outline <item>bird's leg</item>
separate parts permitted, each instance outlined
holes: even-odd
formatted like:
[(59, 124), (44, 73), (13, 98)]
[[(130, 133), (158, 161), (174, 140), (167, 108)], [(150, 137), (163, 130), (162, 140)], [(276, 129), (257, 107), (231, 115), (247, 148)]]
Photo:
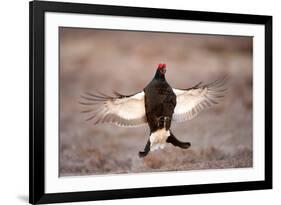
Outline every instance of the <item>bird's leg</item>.
[(144, 157), (149, 153), (150, 149), (150, 139), (148, 139), (147, 143), (144, 149), (144, 151), (140, 151), (139, 153), (139, 157), (143, 158)]
[(167, 129), (168, 130), (170, 126), (171, 122), (171, 118), (166, 116), (162, 116), (158, 118), (157, 117), (158, 123), (158, 127), (163, 127)]
[(164, 126), (166, 129), (167, 130), (170, 128), (171, 124), (171, 118), (166, 116), (165, 118), (164, 116)]
[(179, 147), (183, 149), (186, 149), (190, 147), (191, 143), (189, 142), (183, 142), (179, 140), (171, 133), (169, 137), (167, 138), (166, 142), (169, 143), (173, 144), (175, 146)]
[(165, 121), (163, 116), (159, 117), (156, 119), (158, 124), (159, 129), (160, 128), (164, 127), (164, 123)]

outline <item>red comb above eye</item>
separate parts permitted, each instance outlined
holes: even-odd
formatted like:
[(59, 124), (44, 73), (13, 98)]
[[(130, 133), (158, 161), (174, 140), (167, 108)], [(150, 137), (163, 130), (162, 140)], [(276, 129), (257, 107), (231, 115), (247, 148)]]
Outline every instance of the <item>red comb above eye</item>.
[(166, 68), (166, 64), (158, 64), (158, 69), (162, 69)]

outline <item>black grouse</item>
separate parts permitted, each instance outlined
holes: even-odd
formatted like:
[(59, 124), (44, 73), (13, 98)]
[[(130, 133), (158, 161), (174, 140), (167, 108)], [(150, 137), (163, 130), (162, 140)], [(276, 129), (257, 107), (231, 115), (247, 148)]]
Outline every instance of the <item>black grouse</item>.
[(143, 151), (139, 152), (139, 157), (144, 157), (151, 151), (164, 148), (167, 142), (181, 148), (186, 149), (191, 146), (190, 142), (183, 142), (177, 139), (172, 133), (170, 129), (172, 122), (182, 122), (193, 118), (204, 109), (214, 104), (217, 104), (217, 100), (223, 96), (225, 79), (215, 81), (205, 85), (201, 83), (187, 89), (176, 89), (171, 87), (165, 79), (166, 68), (166, 64), (159, 64), (154, 77), (152, 80), (142, 91), (132, 95), (124, 95), (114, 91), (114, 96), (109, 96), (99, 92), (98, 94), (86, 92), (82, 97), (84, 101), (80, 102), (83, 105), (90, 106), (90, 109), (84, 110), (81, 112), (90, 114), (87, 120), (93, 120), (95, 124), (108, 122), (109, 123), (113, 123), (119, 126), (136, 126), (148, 123), (150, 130), (150, 135)]

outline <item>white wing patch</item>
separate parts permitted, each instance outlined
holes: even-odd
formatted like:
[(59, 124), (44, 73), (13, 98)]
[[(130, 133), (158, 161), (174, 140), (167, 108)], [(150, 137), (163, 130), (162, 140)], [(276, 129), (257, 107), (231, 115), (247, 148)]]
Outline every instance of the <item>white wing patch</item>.
[(192, 119), (193, 118), (197, 116), (201, 111), (210, 106), (218, 103), (219, 98), (223, 97), (225, 90), (223, 86), (225, 83), (225, 79), (221, 80), (218, 80), (206, 85), (200, 85), (203, 83), (200, 83), (193, 87), (185, 90), (179, 89), (173, 89), (173, 90), (177, 97), (177, 103), (174, 112), (172, 120), (176, 122), (181, 122)]
[(143, 91), (136, 94), (130, 96), (126, 96), (119, 93), (115, 92), (115, 96), (108, 96), (101, 93), (99, 95), (88, 93), (80, 97), (84, 100), (79, 103), (83, 105), (88, 107), (91, 109), (84, 110), (81, 112), (88, 114), (89, 116), (86, 120), (92, 120), (95, 124), (108, 122), (109, 123), (113, 123), (119, 126), (136, 126), (147, 123), (145, 112), (144, 97), (144, 93)]

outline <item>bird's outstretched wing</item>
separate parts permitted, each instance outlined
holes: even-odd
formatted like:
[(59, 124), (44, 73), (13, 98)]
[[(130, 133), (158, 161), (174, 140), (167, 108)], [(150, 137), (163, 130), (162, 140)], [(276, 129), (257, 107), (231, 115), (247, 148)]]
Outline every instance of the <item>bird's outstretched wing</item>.
[(88, 115), (87, 121), (92, 120), (95, 124), (108, 122), (109, 123), (113, 123), (119, 126), (136, 126), (147, 123), (145, 111), (144, 96), (144, 91), (131, 95), (123, 95), (117, 92), (114, 92), (114, 96), (109, 96), (102, 93), (96, 94), (90, 93), (86, 93), (81, 96), (81, 100), (80, 104), (86, 108), (81, 112)]
[(199, 113), (206, 108), (209, 107), (214, 104), (217, 104), (219, 99), (222, 98), (226, 89), (224, 87), (226, 79), (227, 78), (223, 78), (225, 79), (217, 80), (208, 84), (202, 84), (202, 82), (190, 88), (186, 89), (173, 89), (173, 90), (177, 97), (177, 102), (172, 119), (176, 122), (181, 122), (192, 119), (193, 118)]

